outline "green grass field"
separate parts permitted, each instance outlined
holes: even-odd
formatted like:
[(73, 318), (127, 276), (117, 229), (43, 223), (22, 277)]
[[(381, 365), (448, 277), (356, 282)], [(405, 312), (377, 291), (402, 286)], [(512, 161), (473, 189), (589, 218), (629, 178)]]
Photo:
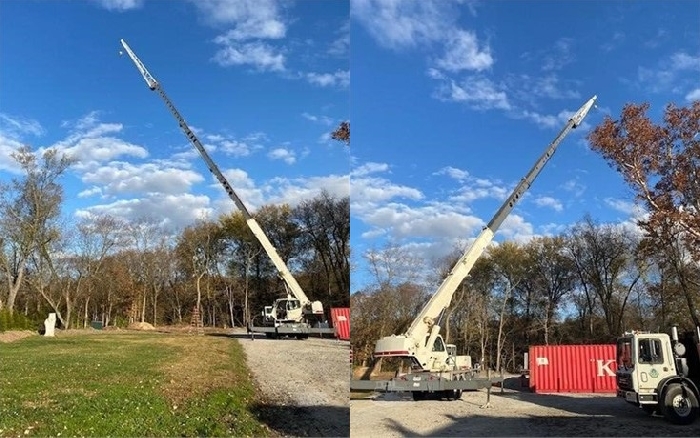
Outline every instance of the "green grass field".
[(256, 400), (254, 386), (250, 379), (243, 350), (232, 338), (198, 335), (130, 332), (126, 333), (108, 333), (100, 334), (59, 336), (52, 338), (35, 336), (0, 345), (0, 436), (267, 436), (269, 432), (250, 411)]

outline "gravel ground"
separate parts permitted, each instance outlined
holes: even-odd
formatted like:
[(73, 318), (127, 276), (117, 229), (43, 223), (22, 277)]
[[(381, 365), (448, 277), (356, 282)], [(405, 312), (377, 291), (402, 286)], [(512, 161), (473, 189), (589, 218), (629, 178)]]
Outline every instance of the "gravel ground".
[(641, 410), (610, 394), (537, 394), (510, 389), (493, 388), (491, 396), (491, 408), (482, 408), (486, 401), (486, 391), (467, 392), (457, 401), (441, 401), (433, 400), (414, 402), (409, 394), (382, 394), (371, 400), (354, 400), (350, 402), (351, 416), (350, 435), (360, 437), (438, 436), (536, 436), (700, 436), (700, 421), (690, 426), (671, 425), (659, 416), (650, 417)]
[(256, 336), (254, 341), (243, 329), (234, 331), (234, 335), (245, 349), (248, 365), (266, 402), (257, 408), (259, 416), (276, 432), (283, 436), (348, 436), (350, 426), (349, 393), (350, 366), (349, 359), (350, 350), (349, 342), (332, 339), (310, 338), (306, 340), (282, 339), (274, 340)]

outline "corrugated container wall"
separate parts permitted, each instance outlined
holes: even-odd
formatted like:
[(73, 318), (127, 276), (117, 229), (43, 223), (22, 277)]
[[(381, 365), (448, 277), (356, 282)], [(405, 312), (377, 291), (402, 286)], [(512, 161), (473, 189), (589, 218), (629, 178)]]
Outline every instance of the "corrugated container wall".
[(563, 392), (606, 393), (616, 392), (616, 345), (568, 345), (530, 346), (529, 354), (530, 389), (534, 392), (542, 393)]
[(343, 340), (350, 340), (350, 308), (331, 308), (331, 314), (333, 327), (335, 328), (336, 338)]

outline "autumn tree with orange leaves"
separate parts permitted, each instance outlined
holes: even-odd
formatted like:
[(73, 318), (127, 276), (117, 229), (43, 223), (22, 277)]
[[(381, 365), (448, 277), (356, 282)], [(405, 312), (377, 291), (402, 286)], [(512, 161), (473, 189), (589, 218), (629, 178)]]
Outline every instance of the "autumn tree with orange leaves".
[(670, 104), (666, 107), (663, 124), (656, 124), (646, 115), (649, 104), (629, 104), (624, 107), (619, 121), (608, 117), (590, 133), (588, 138), (593, 149), (601, 154), (609, 164), (619, 172), (634, 192), (638, 202), (645, 207), (649, 214), (645, 220), (638, 221), (640, 226), (645, 232), (647, 242), (643, 247), (652, 249), (657, 257), (661, 254), (665, 267), (673, 272), (684, 297), (694, 323), (700, 326), (700, 318), (696, 311), (700, 292), (700, 101), (695, 101), (686, 108)]
[(342, 121), (336, 130), (331, 133), (331, 138), (335, 140), (340, 141), (348, 145), (350, 144), (350, 126), (349, 121)]

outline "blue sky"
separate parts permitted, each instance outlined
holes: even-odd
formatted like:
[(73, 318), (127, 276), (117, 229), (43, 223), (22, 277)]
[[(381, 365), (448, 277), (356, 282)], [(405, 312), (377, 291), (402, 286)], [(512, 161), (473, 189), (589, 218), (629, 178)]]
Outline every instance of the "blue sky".
[(391, 240), (422, 262), (399, 271), (398, 279), (420, 271), (430, 271), (433, 261), (470, 242), (574, 112), (594, 94), (598, 94), (598, 109), (590, 112), (583, 125), (568, 136), (528, 193), (496, 234), (496, 239), (528, 240), (534, 236), (559, 233), (589, 213), (598, 221), (631, 226), (641, 213), (633, 204), (633, 197), (616, 172), (591, 150), (585, 140), (586, 133), (609, 113), (615, 119), (626, 102), (650, 102), (650, 115), (658, 120), (667, 102), (683, 105), (700, 98), (700, 2), (694, 1), (392, 1), (351, 0), (351, 90), (353, 133), (351, 184), (351, 229), (354, 264), (352, 288), (354, 292), (372, 281), (362, 254), (371, 249), (381, 249)]
[(59, 147), (79, 160), (65, 179), (67, 201), (63, 212), (69, 220), (105, 213), (131, 219), (150, 217), (176, 229), (203, 217), (213, 218), (235, 208), (198, 156), (157, 94), (150, 91), (128, 56), (119, 56), (120, 38), (124, 38), (163, 87), (251, 211), (264, 204), (285, 202), (292, 205), (316, 195), (324, 188), (337, 197), (349, 195), (349, 151), (345, 145), (329, 139), (329, 134), (341, 120), (349, 119), (349, 6), (348, 2), (239, 0), (174, 0), (30, 1), (1, 1), (0, 6), (0, 179), (7, 180), (18, 171), (8, 154), (22, 143), (37, 149)]

